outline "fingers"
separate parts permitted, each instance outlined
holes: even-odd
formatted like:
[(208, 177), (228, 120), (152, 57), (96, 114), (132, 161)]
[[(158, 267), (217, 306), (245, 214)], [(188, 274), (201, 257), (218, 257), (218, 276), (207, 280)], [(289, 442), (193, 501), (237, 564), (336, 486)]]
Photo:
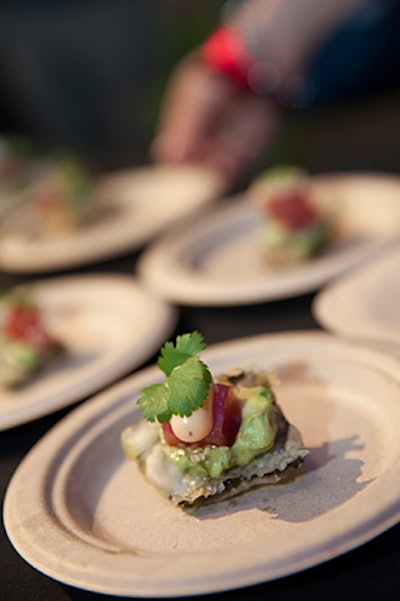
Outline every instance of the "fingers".
[(159, 122), (159, 130), (152, 147), (153, 155), (156, 160), (171, 162), (196, 161), (200, 159), (204, 151), (203, 147), (215, 120), (219, 118), (220, 106), (224, 101), (226, 82), (210, 73), (202, 64), (193, 60), (183, 62), (172, 78), (164, 100)]
[(209, 141), (209, 147), (203, 157), (203, 161), (222, 174), (233, 185), (239, 181), (250, 171), (257, 161), (262, 151), (266, 149), (273, 136), (279, 122), (279, 113), (274, 105), (264, 101), (259, 104), (251, 102), (235, 107), (228, 121), (223, 129)]
[(152, 156), (157, 162), (178, 163), (193, 163), (216, 170), (225, 180), (228, 186), (240, 179), (245, 171), (255, 162), (273, 134), (279, 120), (278, 110), (273, 102), (249, 93), (227, 78), (217, 75), (200, 63), (193, 60), (183, 62), (173, 77), (166, 95), (160, 120), (159, 132), (152, 146)]

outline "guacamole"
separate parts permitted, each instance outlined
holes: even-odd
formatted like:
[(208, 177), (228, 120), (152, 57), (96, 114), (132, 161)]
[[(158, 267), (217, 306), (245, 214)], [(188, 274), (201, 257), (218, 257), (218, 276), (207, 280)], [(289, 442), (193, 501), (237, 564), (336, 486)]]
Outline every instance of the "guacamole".
[(238, 386), (236, 391), (243, 404), (242, 409), (242, 419), (238, 434), (234, 443), (231, 447), (225, 446), (218, 447), (213, 445), (204, 447), (197, 445), (190, 446), (178, 445), (174, 446), (166, 444), (163, 440), (163, 450), (169, 462), (175, 466), (183, 473), (187, 473), (197, 477), (206, 477), (217, 478), (224, 472), (232, 467), (246, 465), (259, 454), (266, 452), (274, 445), (277, 426), (271, 418), (273, 405), (273, 396), (271, 391), (265, 384), (253, 387)]

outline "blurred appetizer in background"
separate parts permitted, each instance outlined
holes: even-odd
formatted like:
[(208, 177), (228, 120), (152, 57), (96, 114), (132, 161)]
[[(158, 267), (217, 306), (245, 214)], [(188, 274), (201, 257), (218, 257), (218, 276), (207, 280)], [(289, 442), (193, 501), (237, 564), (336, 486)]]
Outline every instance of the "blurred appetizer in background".
[(248, 189), (248, 197), (260, 211), (265, 220), (259, 233), (260, 242), (267, 264), (274, 267), (282, 267), (296, 265), (312, 258), (325, 248), (332, 238), (334, 230), (335, 220), (333, 212), (329, 212), (319, 203), (314, 191), (311, 179), (307, 173), (300, 168), (288, 166), (280, 166), (266, 171), (256, 178)]
[(165, 382), (148, 386), (142, 390), (138, 403), (144, 415), (137, 423), (124, 429), (121, 435), (121, 444), (128, 459), (137, 461), (147, 480), (175, 505), (196, 506), (205, 502), (214, 502), (234, 496), (256, 486), (277, 482), (283, 478), (290, 466), (297, 467), (307, 453), (299, 431), (286, 420), (272, 389), (273, 375), (262, 371), (240, 369), (215, 377), (198, 355), (205, 347), (202, 335), (196, 331), (177, 337), (175, 345), (168, 341), (161, 350), (158, 365), (166, 377)]
[(60, 157), (51, 157), (42, 161), (31, 184), (28, 196), (30, 201), (34, 203), (40, 222), (41, 229), (48, 235), (56, 235), (73, 232), (78, 228), (86, 226), (103, 215), (103, 205), (100, 198), (94, 192), (94, 178), (84, 163), (76, 157), (69, 155)]
[(0, 137), (0, 215), (7, 213), (23, 204), (30, 233), (33, 237), (66, 235), (100, 220), (114, 210), (109, 199), (98, 191), (96, 178), (84, 161), (74, 154), (58, 150), (46, 153), (39, 152), (29, 140), (19, 136)]
[(24, 197), (21, 192), (24, 188), (31, 180), (33, 168), (32, 155), (32, 146), (28, 139), (17, 135), (11, 135), (7, 136), (0, 136), (0, 218), (5, 216), (24, 202)]
[(25, 290), (11, 292), (4, 294), (1, 300), (0, 311), (0, 387), (7, 388), (13, 388), (25, 384), (43, 368), (64, 352), (63, 346), (50, 331), (42, 309), (34, 298), (31, 292)]
[(28, 182), (31, 176), (32, 146), (28, 139), (21, 136), (15, 135), (11, 136), (0, 136), (0, 193), (11, 192)]

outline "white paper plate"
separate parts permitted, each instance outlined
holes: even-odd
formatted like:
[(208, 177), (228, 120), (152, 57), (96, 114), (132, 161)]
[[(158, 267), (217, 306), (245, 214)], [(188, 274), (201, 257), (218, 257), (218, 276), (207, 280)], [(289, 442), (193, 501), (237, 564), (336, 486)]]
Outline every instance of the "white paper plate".
[(66, 348), (66, 353), (58, 358), (24, 387), (14, 391), (0, 390), (0, 430), (4, 430), (50, 413), (81, 399), (95, 392), (136, 368), (155, 353), (176, 325), (176, 310), (141, 289), (134, 278), (120, 275), (89, 275), (58, 278), (33, 282), (30, 287), (41, 305), (50, 329)]
[(245, 196), (228, 199), (219, 210), (209, 211), (200, 218), (190, 220), (154, 243), (145, 253), (139, 265), (139, 273), (146, 285), (165, 298), (179, 303), (192, 305), (235, 305), (279, 299), (313, 291), (333, 277), (373, 256), (381, 247), (400, 234), (400, 179), (395, 177), (354, 175), (324, 176), (314, 178), (314, 185), (324, 202), (336, 206), (342, 236), (319, 256), (300, 266), (284, 270), (268, 269), (264, 262), (257, 242), (256, 233), (261, 218)]
[(355, 270), (343, 277), (337, 279), (319, 293), (314, 300), (312, 308), (315, 319), (324, 327), (340, 335), (374, 343), (396, 345), (400, 353), (400, 246), (396, 243), (374, 261)]
[(32, 273), (50, 270), (69, 268), (111, 258), (136, 249), (179, 219), (215, 199), (219, 194), (221, 187), (214, 174), (193, 167), (156, 167), (150, 166), (119, 172), (103, 177), (98, 184), (98, 193), (110, 199), (110, 204), (115, 210), (107, 217), (67, 235), (51, 235), (43, 233), (34, 204), (28, 202), (4, 219), (0, 229), (0, 268), (7, 271)]
[(121, 430), (141, 417), (134, 404), (141, 387), (160, 380), (158, 368), (152, 366), (127, 379), (70, 413), (31, 450), (15, 473), (6, 494), (4, 512), (6, 531), (17, 551), (34, 567), (57, 580), (85, 589), (116, 595), (167, 597), (215, 592), (249, 585), (287, 575), (335, 557), (371, 539), (398, 521), (400, 514), (399, 479), (400, 475), (400, 375), (399, 362), (382, 354), (347, 343), (322, 332), (301, 332), (242, 339), (210, 348), (203, 356), (215, 374), (236, 366), (257, 366), (276, 370), (281, 381), (276, 393), (288, 419), (299, 427), (309, 451), (304, 469), (290, 483), (263, 487), (236, 498), (189, 513), (173, 506), (148, 485), (134, 463), (126, 461), (118, 441)]

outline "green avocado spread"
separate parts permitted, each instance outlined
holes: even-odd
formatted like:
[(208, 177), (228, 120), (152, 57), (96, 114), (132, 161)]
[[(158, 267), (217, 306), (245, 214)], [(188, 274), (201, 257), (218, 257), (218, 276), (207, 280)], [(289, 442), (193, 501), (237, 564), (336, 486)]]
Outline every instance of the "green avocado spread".
[(240, 387), (235, 391), (243, 403), (241, 424), (235, 442), (231, 447), (225, 446), (211, 446), (203, 447), (199, 446), (169, 445), (163, 442), (163, 448), (168, 460), (182, 472), (191, 474), (197, 477), (206, 477), (217, 478), (225, 471), (235, 466), (245, 466), (256, 456), (269, 450), (274, 444), (276, 432), (276, 427), (271, 417), (273, 405), (272, 391), (266, 386), (261, 385), (254, 387)]
[(18, 366), (24, 369), (34, 369), (39, 365), (41, 357), (40, 353), (32, 346), (22, 341), (4, 341), (0, 340), (0, 349), (4, 362), (10, 365)]
[(272, 221), (265, 227), (262, 227), (260, 231), (261, 243), (267, 250), (273, 248), (282, 246), (290, 250), (294, 258), (298, 260), (304, 260), (314, 255), (324, 244), (329, 238), (332, 228), (332, 222), (328, 219), (320, 219), (315, 222), (303, 228), (293, 232), (282, 224)]

